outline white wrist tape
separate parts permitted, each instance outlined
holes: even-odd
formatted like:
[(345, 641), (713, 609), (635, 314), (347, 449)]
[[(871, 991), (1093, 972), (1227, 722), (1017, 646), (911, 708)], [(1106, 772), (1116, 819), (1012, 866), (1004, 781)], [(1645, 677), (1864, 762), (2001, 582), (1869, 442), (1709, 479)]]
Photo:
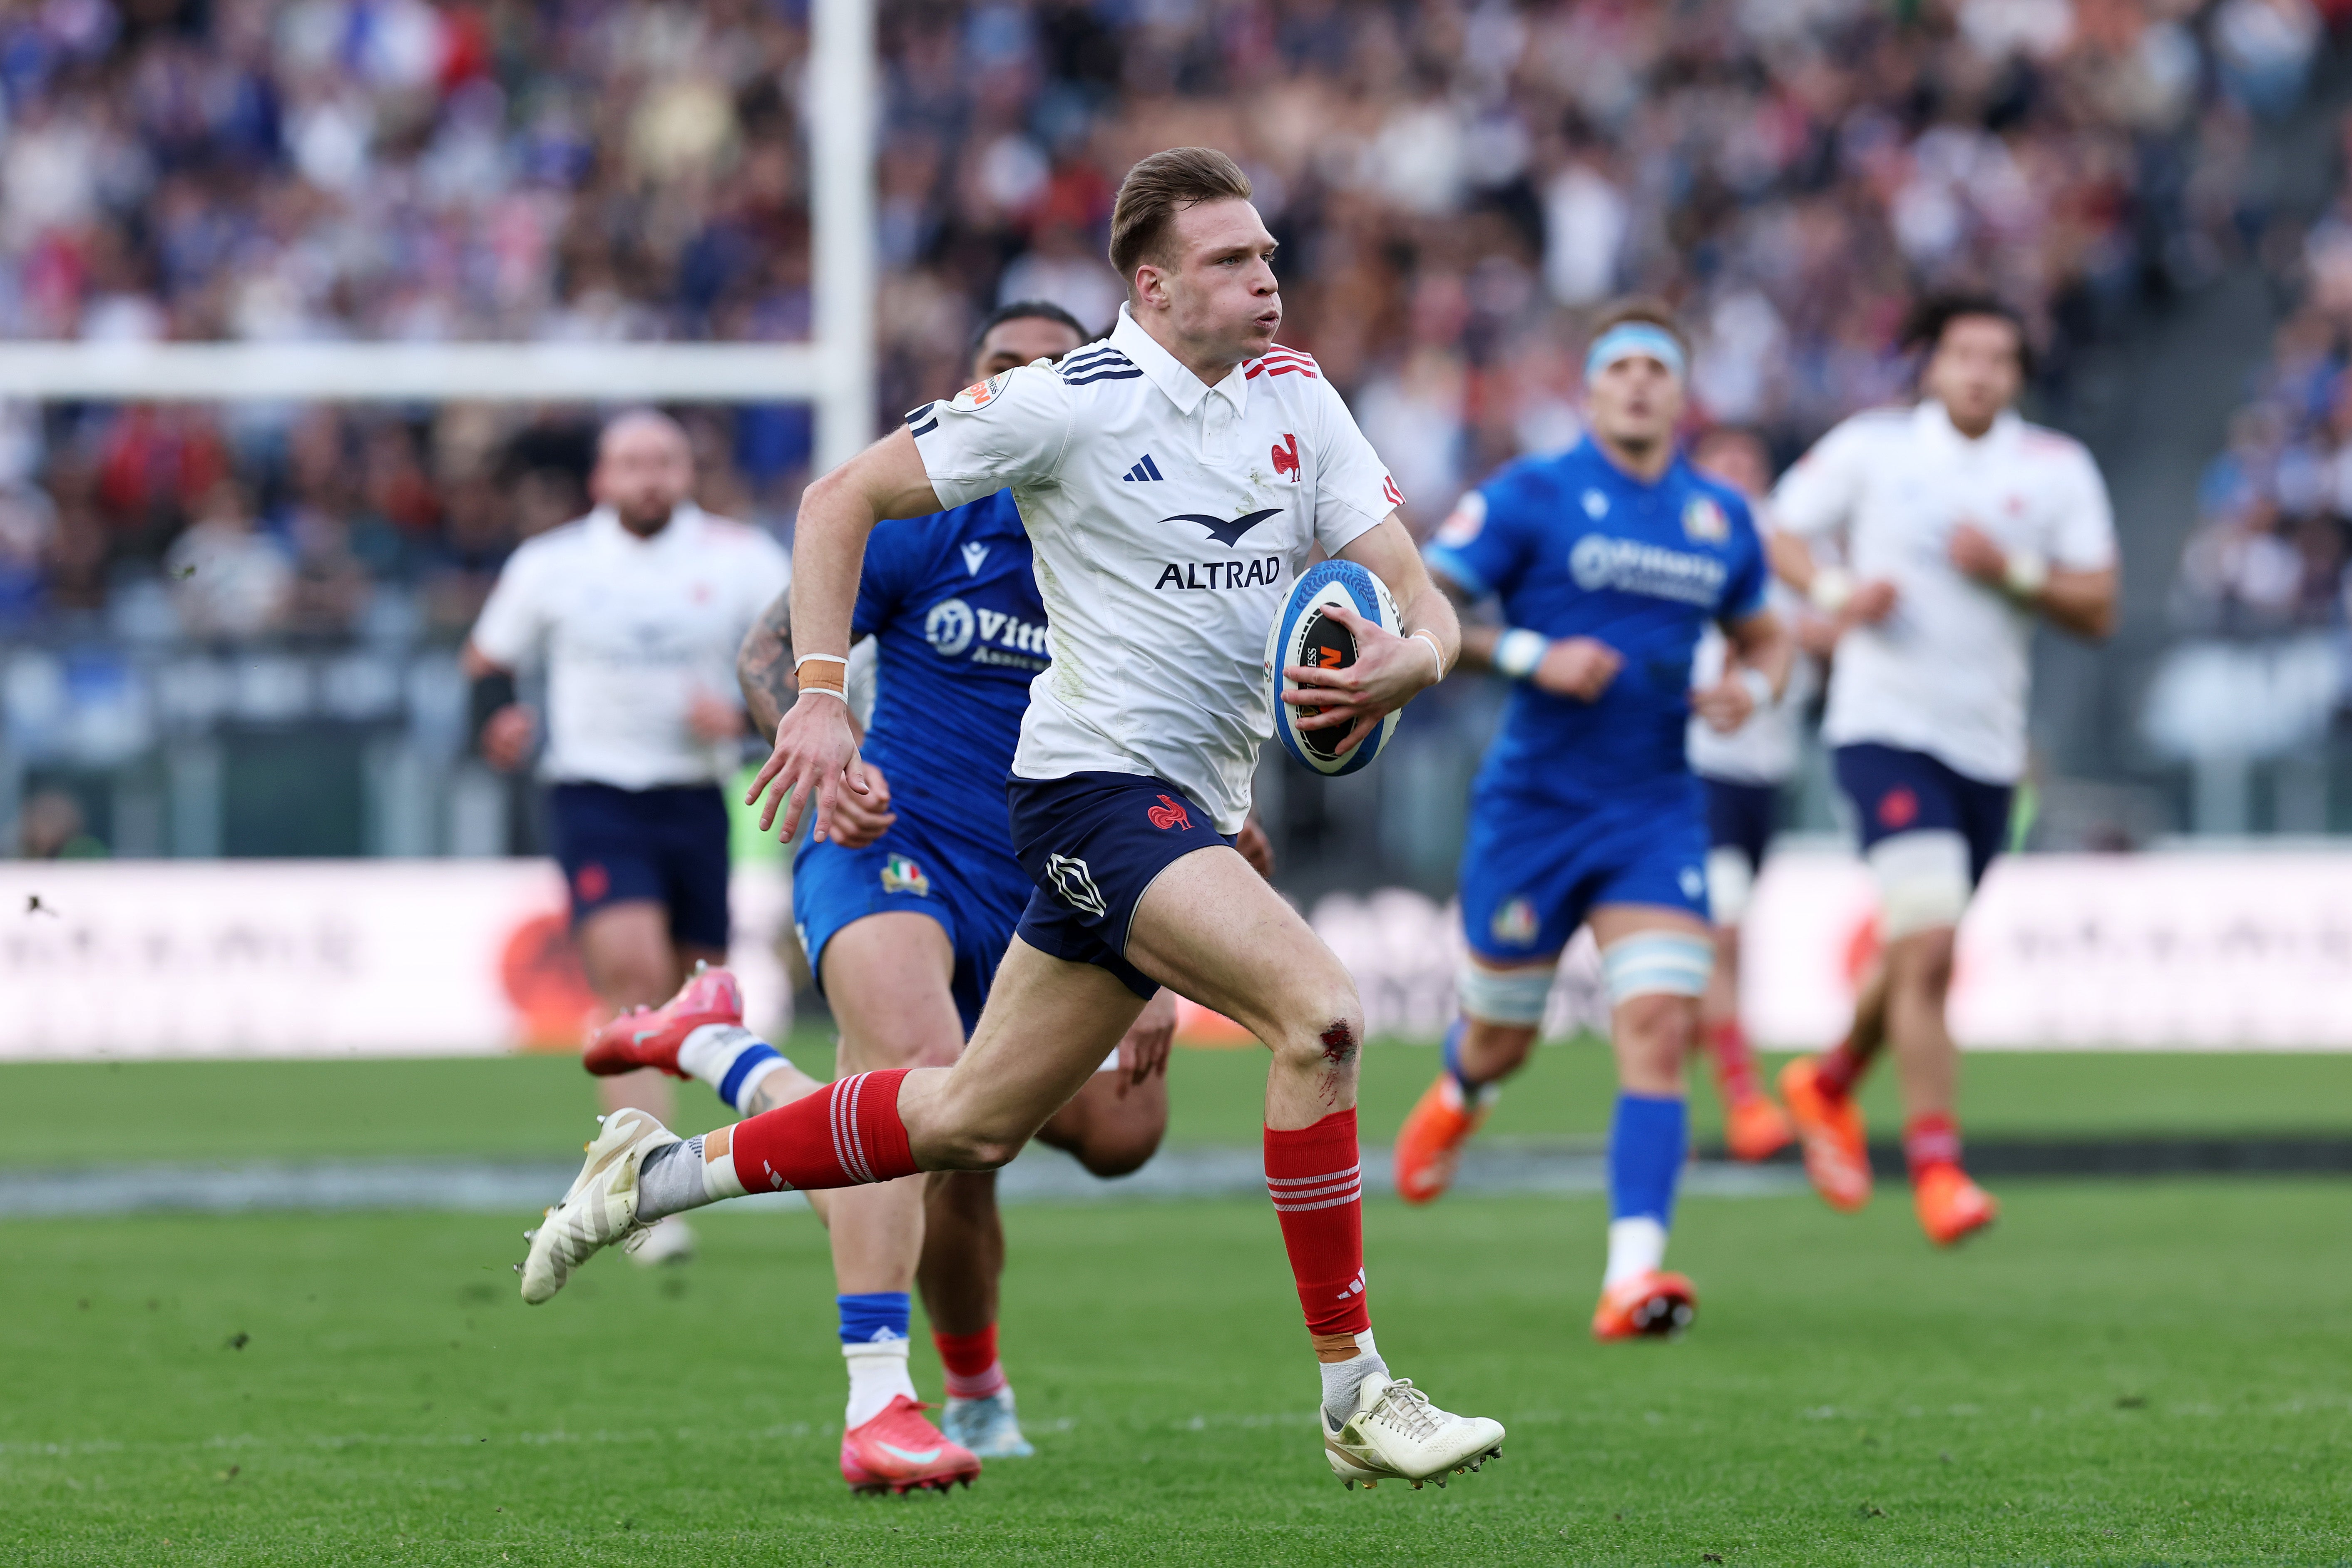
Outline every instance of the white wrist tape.
[(1524, 679), (1532, 674), (1540, 664), (1550, 645), (1550, 640), (1539, 633), (1523, 628), (1514, 628), (1506, 631), (1497, 641), (1493, 658), (1493, 665), (1497, 671), (1513, 679)]
[[(811, 653), (800, 657), (795, 663), (795, 677), (802, 691), (823, 691), (840, 698), (846, 703), (845, 689), (848, 659), (842, 656)], [(839, 666), (835, 669), (821, 669), (803, 675), (802, 671), (812, 662)]]
[(1435, 669), (1435, 679), (1442, 681), (1445, 674), (1445, 663), (1443, 650), (1433, 632), (1425, 628), (1411, 633), (1412, 638), (1424, 641), (1432, 652)]
[(1812, 605), (1824, 615), (1836, 616), (1853, 595), (1856, 585), (1853, 574), (1842, 567), (1832, 566), (1819, 569), (1814, 575), (1807, 595)]
[(1759, 669), (1747, 666), (1738, 672), (1738, 679), (1749, 693), (1755, 710), (1759, 711), (1770, 707), (1775, 700), (1770, 679)]
[(2046, 557), (2035, 552), (2020, 549), (2008, 554), (2003, 584), (2011, 593), (2020, 598), (2030, 599), (2036, 597), (2047, 584), (2051, 574), (2050, 563)]
[(849, 700), (845, 691), (825, 686), (804, 684), (800, 689), (800, 695), (821, 694), (842, 701), (845, 707), (849, 705)]

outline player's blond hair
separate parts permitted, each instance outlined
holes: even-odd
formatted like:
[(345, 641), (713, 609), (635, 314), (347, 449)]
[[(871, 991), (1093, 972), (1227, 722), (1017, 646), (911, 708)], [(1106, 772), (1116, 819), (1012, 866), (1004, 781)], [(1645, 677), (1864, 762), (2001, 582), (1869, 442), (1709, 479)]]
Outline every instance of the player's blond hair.
[(1223, 152), (1202, 147), (1178, 147), (1153, 154), (1134, 164), (1123, 180), (1114, 203), (1108, 252), (1110, 261), (1131, 289), (1136, 268), (1146, 261), (1164, 261), (1169, 230), (1177, 214), (1201, 203), (1232, 199), (1249, 200), (1252, 184), (1238, 164)]

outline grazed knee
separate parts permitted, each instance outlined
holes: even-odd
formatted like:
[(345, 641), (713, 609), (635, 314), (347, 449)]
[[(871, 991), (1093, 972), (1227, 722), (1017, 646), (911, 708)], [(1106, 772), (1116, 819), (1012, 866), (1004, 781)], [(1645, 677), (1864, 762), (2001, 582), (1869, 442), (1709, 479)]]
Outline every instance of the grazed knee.
[(1350, 986), (1343, 993), (1327, 996), (1320, 1007), (1302, 1007), (1296, 1016), (1297, 1020), (1276, 1045), (1276, 1053), (1295, 1068), (1351, 1077), (1358, 1069), (1365, 1026), (1360, 1005)]

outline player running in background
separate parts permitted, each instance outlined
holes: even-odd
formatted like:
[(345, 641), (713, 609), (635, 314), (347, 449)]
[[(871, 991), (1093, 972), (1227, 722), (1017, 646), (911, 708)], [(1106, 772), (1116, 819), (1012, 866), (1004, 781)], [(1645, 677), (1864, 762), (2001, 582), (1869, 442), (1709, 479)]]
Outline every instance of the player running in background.
[[(1794, 1136), (1787, 1116), (1765, 1091), (1738, 1013), (1740, 926), (1778, 817), (1780, 791), (1799, 765), (1803, 710), (1819, 691), (1820, 667), (1811, 649), (1799, 647), (1780, 699), (1758, 709), (1745, 723), (1727, 734), (1696, 715), (1687, 727), (1686, 753), (1705, 792), (1709, 846), (1706, 867), (1709, 916), (1715, 929), (1715, 966), (1701, 1005), (1701, 1028), (1725, 1110), (1725, 1143), (1734, 1159), (1760, 1162), (1787, 1145)], [(1710, 430), (1695, 443), (1689, 459), (1696, 469), (1735, 489), (1752, 507), (1770, 487), (1770, 461), (1763, 443), (1752, 431), (1727, 426)], [(1710, 626), (1702, 637), (1695, 666), (1694, 683), (1706, 689), (1721, 679), (1728, 647), (1718, 628)], [(1767, 601), (1802, 645), (1808, 632), (1803, 602), (1775, 581)]]
[[(749, 626), (789, 580), (789, 558), (764, 531), (708, 514), (693, 504), (694, 462), (686, 433), (664, 414), (640, 409), (617, 416), (602, 431), (590, 488), (597, 507), (586, 516), (525, 542), (506, 563), (463, 651), (485, 760), (508, 772), (524, 764), (541, 725), (537, 714), (515, 700), (515, 672), (537, 665), (547, 673), (546, 742), (538, 771), (546, 782), (552, 847), (567, 880), (574, 935), (597, 996), (618, 1014), (667, 998), (697, 962), (723, 963), (729, 941), (729, 814), (719, 784), (736, 771), (745, 721), (731, 679), (734, 653)], [(648, 1072), (604, 1080), (604, 1106), (673, 1114), (675, 1099), (660, 1075)], [(662, 1226), (635, 1256), (647, 1262), (685, 1257), (692, 1240), (682, 1224)]]
[[(803, 941), (841, 1029), (837, 1072), (952, 1064), (961, 1051), (1033, 885), (1013, 855), (1002, 802), (1032, 678), (1050, 662), (1029, 542), (1008, 491), (940, 514), (878, 524), (867, 542), (852, 634), (877, 655), (879, 696), (859, 717), (870, 795), (845, 795), (833, 834), (796, 856), (793, 908)], [(1028, 1455), (996, 1344), (996, 1305), (1004, 1249), (992, 1172), (956, 1172), (812, 1195), (832, 1231), (843, 1351), (851, 1373), (842, 1463), (852, 1486), (892, 1485), (967, 1474), (972, 1459)], [(591, 1052), (591, 1067), (651, 1065), (705, 1079), (747, 1115), (790, 1102), (803, 1088), (770, 1048), (740, 1027), (731, 984), (706, 976), (658, 1014), (615, 1020)], [(1103, 1177), (1136, 1170), (1155, 1152), (1168, 1117), (1164, 1071), (1173, 1030), (1174, 997), (1163, 991), (1096, 1075), (1037, 1134)], [(1037, 360), (1059, 361), (1087, 339), (1076, 321), (1053, 304), (1023, 301), (994, 311), (977, 333), (971, 374), (979, 381)], [(796, 696), (788, 599), (780, 596), (745, 639), (737, 670), (756, 728), (772, 734)], [(912, 1289), (919, 1281), (949, 1383), (944, 1437), (924, 1419), (907, 1369)]]
[[(2020, 319), (1990, 297), (1945, 296), (1922, 300), (1906, 327), (1905, 346), (1926, 349), (1916, 407), (1867, 412), (1840, 424), (1782, 479), (1772, 498), (1775, 566), (1840, 627), (1822, 728), (1842, 788), (1851, 800), (1879, 891), (1883, 963), (1859, 1002), (1850, 1038), (1824, 1055), (1790, 1062), (1780, 1079), (1816, 1189), (1838, 1209), (1860, 1208), (1871, 1192), (1863, 1122), (1851, 1091), (1885, 1038), (1894, 1040), (1906, 1115), (1905, 1145), (1918, 1217), (1931, 1240), (1948, 1246), (1994, 1220), (1998, 1205), (1963, 1173), (1956, 1107), (1958, 1054), (1945, 1018), (1957, 927), (1973, 890), (2007, 835), (2012, 790), (2024, 767), (2031, 640), (2037, 615), (2075, 634), (2104, 637), (2114, 626), (2117, 582), (2112, 510), (2097, 466), (2076, 440), (2025, 423), (2011, 407), (2023, 387), (2030, 348)], [(1840, 535), (1851, 570), (1821, 564), (1808, 542)]]
[(1261, 660), (1266, 629), (1313, 548), (1363, 564), (1391, 588), (1403, 637), (1340, 611), (1360, 650), (1347, 668), (1288, 670), (1297, 700), (1350, 745), (1443, 674), (1459, 632), (1399, 519), (1394, 484), (1309, 356), (1274, 345), (1282, 313), (1268, 236), (1238, 165), (1219, 152), (1176, 148), (1132, 168), (1114, 202), (1111, 254), (1130, 291), (1112, 334), (1052, 367), (1024, 366), (938, 404), (811, 488), (800, 515), (793, 617), (802, 689), (758, 785), (786, 793), (785, 834), (814, 798), (819, 837), (830, 837), (842, 793), (869, 791), (842, 689), (864, 543), (877, 521), (961, 505), (1010, 486), (1031, 539), (1053, 631), (1054, 662), (1034, 683), (1008, 788), (1016, 852), (1036, 885), (967, 1049), (953, 1068), (865, 1072), (688, 1143), (639, 1113), (609, 1118), (572, 1191), (536, 1232), (522, 1270), (525, 1300), (545, 1300), (586, 1257), (656, 1217), (755, 1189), (845, 1187), (927, 1170), (997, 1168), (1077, 1091), (1162, 984), (1234, 1019), (1271, 1047), (1265, 1131), (1266, 1173), (1319, 1368), (1326, 1459), (1345, 1481), (1442, 1479), (1498, 1450), (1500, 1424), (1446, 1413), (1386, 1367), (1372, 1340), (1363, 1261), (1355, 1104), (1363, 1012), (1345, 966), (1232, 847), (1271, 717)]
[[(1719, 730), (1733, 730), (1778, 696), (1791, 656), (1788, 633), (1766, 605), (1767, 564), (1745, 500), (1682, 459), (1673, 436), (1685, 406), (1685, 344), (1664, 307), (1634, 300), (1602, 313), (1586, 363), (1589, 437), (1560, 457), (1512, 463), (1464, 500), (1425, 552), (1437, 579), (1465, 602), (1498, 597), (1506, 624), (1465, 633), (1465, 664), (1500, 672), (1517, 684), (1475, 788), (1459, 889), (1468, 955), (1457, 983), (1464, 1014), (1445, 1037), (1444, 1069), (1408, 1118), (1396, 1144), (1396, 1183), (1409, 1203), (1438, 1197), (1503, 1079), (1519, 1068), (1538, 1034), (1562, 948), (1588, 920), (1601, 950), (1620, 1087), (1609, 1140), (1612, 1226), (1593, 1334), (1605, 1340), (1673, 1331), (1689, 1321), (1696, 1304), (1688, 1279), (1662, 1269), (1675, 1193), (1688, 1145), (1683, 1065), (1693, 1046), (1714, 952), (1706, 917), (1706, 826), (1699, 787), (1685, 759), (1685, 727), (1694, 710)], [(1695, 647), (1708, 623), (1723, 626), (1734, 660), (1712, 687), (1691, 690)]]

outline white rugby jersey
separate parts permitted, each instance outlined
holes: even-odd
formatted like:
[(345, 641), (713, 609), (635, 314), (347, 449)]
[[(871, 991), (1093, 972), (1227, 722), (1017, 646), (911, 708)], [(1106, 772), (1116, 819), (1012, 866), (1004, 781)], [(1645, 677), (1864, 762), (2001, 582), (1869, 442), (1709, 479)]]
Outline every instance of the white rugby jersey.
[[(1687, 730), (1686, 751), (1693, 771), (1705, 777), (1736, 784), (1782, 784), (1795, 774), (1801, 760), (1803, 713), (1820, 689), (1821, 669), (1819, 660), (1801, 649), (1795, 651), (1780, 700), (1755, 710), (1739, 729), (1725, 734), (1694, 714)], [(1708, 688), (1721, 679), (1729, 649), (1727, 639), (1718, 626), (1708, 625), (1694, 655), (1693, 688)], [(1792, 626), (1802, 604), (1776, 579), (1768, 594), (1768, 604), (1785, 626)]]
[(1964, 775), (1991, 783), (2015, 782), (2025, 769), (2029, 649), (2035, 616), (2003, 593), (1964, 575), (1948, 561), (1948, 542), (1957, 523), (1971, 521), (2006, 550), (2029, 549), (2066, 569), (2097, 570), (2114, 563), (2116, 544), (2110, 501), (2095, 464), (2079, 442), (2004, 412), (1981, 439), (1961, 436), (1938, 402), (1856, 415), (1833, 429), (1782, 478), (1770, 501), (1773, 525), (1807, 537), (1844, 532), (1846, 559), (1857, 580), (1889, 579), (1897, 586), (1899, 605), (1883, 625), (1855, 626), (1840, 640), (1832, 665), (1822, 735), (1832, 744), (1874, 742), (1932, 754)]
[(731, 773), (739, 756), (732, 742), (715, 746), (697, 740), (687, 724), (688, 707), (697, 689), (729, 701), (739, 700), (733, 666), (740, 642), (757, 616), (790, 581), (789, 560), (782, 547), (762, 531), (713, 516), (688, 503), (651, 539), (637, 538), (606, 507), (528, 541), (509, 560), (472, 632), (472, 642), (486, 658), (512, 669), (544, 663), (548, 680), (547, 742), (539, 771), (550, 782), (593, 782), (630, 789), (714, 782)]
[(1041, 781), (1091, 771), (1155, 775), (1177, 785), (1213, 814), (1219, 832), (1237, 832), (1247, 816), (1252, 772), (1272, 721), (1261, 670), (1265, 636), (1282, 597), (1317, 544), (1334, 555), (1402, 503), (1393, 481), (1310, 355), (1276, 347), (1209, 387), (1146, 333), (1124, 308), (1111, 334), (1065, 357), (1013, 369), (907, 416), (941, 506), (950, 508), (1010, 487), (1030, 537), (1052, 638), (1053, 664), (1033, 682), (1013, 772)]

